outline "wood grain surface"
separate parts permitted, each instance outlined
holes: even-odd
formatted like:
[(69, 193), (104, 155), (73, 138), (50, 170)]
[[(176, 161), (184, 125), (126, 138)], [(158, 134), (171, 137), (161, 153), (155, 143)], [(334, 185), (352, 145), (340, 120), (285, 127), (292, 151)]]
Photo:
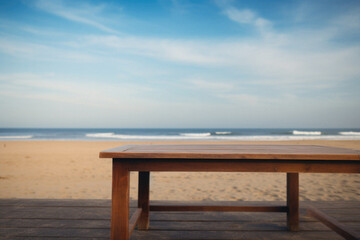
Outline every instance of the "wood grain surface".
[(360, 161), (360, 151), (348, 149), (323, 146), (303, 145), (239, 145), (230, 144), (226, 145), (130, 145), (118, 147), (100, 152), (100, 158), (133, 158), (154, 159), (165, 158), (169, 159), (173, 158), (180, 159), (258, 159), (295, 160), (343, 160)]
[[(300, 211), (300, 217), (301, 223), (299, 232), (292, 232), (286, 231), (286, 213), (276, 213), (216, 212), (151, 212), (150, 217), (150, 226), (148, 231), (142, 231), (135, 228), (130, 240), (157, 240), (161, 239), (176, 240), (204, 239), (208, 240), (219, 239), (230, 239), (234, 240), (249, 239), (285, 240), (289, 239), (306, 240), (312, 239), (323, 240), (342, 240), (343, 238), (329, 228), (312, 217), (307, 216), (305, 211)], [(19, 239), (48, 239), (61, 240), (110, 239), (110, 232), (111, 200), (87, 199), (80, 200), (68, 199), (0, 199), (0, 239), (8, 240)], [(304, 209), (308, 204), (314, 206), (356, 232), (360, 232), (360, 206), (359, 201), (324, 201), (320, 202), (299, 202)], [(226, 206), (237, 206), (243, 204), (242, 202), (174, 202), (152, 201), (150, 205), (162, 205), (166, 204), (179, 205), (191, 204), (189, 205), (220, 204)], [(247, 205), (262, 206), (266, 205), (273, 206), (284, 205), (286, 202), (247, 202)], [(130, 201), (130, 213), (131, 215), (137, 210), (137, 202)]]

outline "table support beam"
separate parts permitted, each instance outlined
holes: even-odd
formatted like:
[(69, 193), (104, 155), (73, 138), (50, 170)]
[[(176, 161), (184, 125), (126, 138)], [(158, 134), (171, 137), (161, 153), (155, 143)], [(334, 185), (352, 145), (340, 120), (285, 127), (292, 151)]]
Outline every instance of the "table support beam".
[(287, 225), (289, 230), (292, 231), (299, 231), (299, 174), (297, 173), (287, 173), (287, 209), (288, 207), (287, 214)]
[(129, 196), (130, 180), (130, 176), (128, 168), (126, 162), (118, 161), (114, 158), (113, 163), (112, 191), (112, 199), (111, 222), (111, 240), (129, 240)]
[(130, 159), (126, 159), (132, 163), (128, 166), (130, 171), (163, 171), (170, 172), (174, 171), (181, 172), (183, 171), (188, 172), (273, 172), (296, 173), (360, 173), (360, 166), (359, 161), (348, 161), (344, 162), (338, 161), (322, 161), (288, 160), (290, 161), (282, 160), (238, 160), (224, 159), (220, 161), (212, 159), (134, 159)]
[(148, 230), (149, 228), (149, 202), (150, 176), (150, 172), (139, 172), (138, 193), (138, 208), (139, 208), (143, 209), (138, 222), (138, 229), (141, 230)]
[(195, 205), (150, 205), (150, 211), (205, 211), (211, 211), (232, 212), (287, 212), (288, 207), (284, 206), (217, 206)]
[(321, 211), (313, 207), (309, 206), (308, 205), (307, 211), (307, 215), (313, 217), (317, 219), (334, 231), (343, 237), (348, 240), (359, 240), (360, 238), (360, 234), (350, 229), (339, 222), (335, 219), (327, 215)]
[(137, 224), (140, 218), (142, 211), (142, 209), (141, 208), (137, 208), (131, 217), (129, 221), (129, 235), (130, 237)]

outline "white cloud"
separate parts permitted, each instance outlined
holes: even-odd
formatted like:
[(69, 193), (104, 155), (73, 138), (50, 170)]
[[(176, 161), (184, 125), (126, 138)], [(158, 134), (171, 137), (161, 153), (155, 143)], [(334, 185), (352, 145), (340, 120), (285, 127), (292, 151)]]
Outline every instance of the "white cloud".
[(225, 14), (232, 20), (238, 23), (243, 24), (247, 24), (252, 23), (257, 20), (254, 12), (248, 9), (239, 10), (233, 7), (229, 7), (229, 8), (224, 9), (224, 14)]
[(271, 21), (267, 20), (268, 19), (260, 18), (261, 17), (255, 19), (257, 20), (254, 21), (254, 25), (260, 29), (263, 29), (270, 28), (272, 25)]
[(50, 1), (44, 0), (35, 0), (35, 6), (40, 9), (47, 12), (58, 16), (66, 19), (72, 21), (88, 25), (109, 33), (119, 33), (116, 30), (108, 27), (98, 21), (95, 20), (99, 12), (104, 9), (104, 5), (94, 6), (82, 4), (78, 6), (74, 7), (66, 6), (64, 1), (60, 0), (54, 0)]
[(29, 99), (39, 99), (47, 101), (51, 101), (67, 103), (78, 105), (94, 106), (108, 108), (118, 108), (118, 103), (133, 102), (147, 102), (142, 96), (146, 93), (154, 91), (151, 87), (144, 86), (140, 84), (130, 83), (117, 83), (107, 84), (96, 82), (85, 81), (84, 79), (71, 79), (53, 74), (15, 73), (17, 74), (0, 74), (0, 84), (1, 88), (0, 92), (0, 96), (8, 96)]
[[(70, 47), (55, 43), (51, 46), (4, 38), (0, 38), (0, 52), (20, 58), (25, 58), (33, 60), (62, 61), (62, 60), (82, 63), (100, 61), (118, 61), (130, 55), (163, 61), (168, 63), (183, 64), (220, 69), (247, 76), (246, 81), (250, 83), (265, 84), (277, 84), (283, 87), (306, 87), (310, 82), (314, 88), (326, 86), (334, 86), (339, 82), (360, 77), (360, 48), (357, 44), (341, 45), (333, 45), (331, 40), (339, 34), (331, 28), (320, 31), (312, 30), (305, 31), (302, 29), (298, 31), (294, 30), (283, 35), (282, 41), (274, 41), (267, 39), (249, 38), (245, 39), (189, 40), (142, 37), (123, 37), (103, 35), (81, 36), (72, 36), (73, 42), (68, 42)], [(229, 79), (225, 78), (220, 79), (228, 84)], [(168, 69), (166, 74), (171, 74)]]
[[(127, 38), (95, 36), (90, 37), (86, 42), (92, 46), (98, 47), (102, 46), (116, 51), (120, 54), (128, 53), (140, 56), (145, 56), (166, 61), (170, 61), (178, 63), (193, 64), (211, 67), (232, 69), (232, 71), (243, 73), (249, 76), (248, 81), (255, 80), (259, 82), (263, 82), (267, 79), (274, 83), (284, 84), (285, 85), (302, 84), (311, 82), (315, 87), (319, 84), (339, 82), (360, 76), (360, 69), (357, 67), (360, 62), (360, 47), (352, 46), (333, 47), (329, 48), (326, 41), (321, 42), (312, 46), (303, 45), (296, 35), (289, 34), (286, 41), (274, 45), (264, 40), (257, 41), (245, 40), (207, 41), (202, 40), (192, 41), (171, 40), (144, 38)], [(302, 36), (306, 43), (307, 38), (311, 38), (311, 36)]]
[(204, 53), (209, 49), (207, 44), (203, 47), (200, 42), (194, 41), (188, 41), (168, 39), (137, 37), (128, 37), (106, 36), (97, 35), (99, 36), (89, 36), (84, 38), (83, 44), (94, 45), (98, 47), (105, 47), (119, 52), (120, 53), (127, 53), (155, 58), (159, 59), (185, 63), (211, 65), (217, 64), (219, 60), (213, 55)]
[(244, 107), (245, 105), (248, 109), (248, 107), (260, 107), (257, 105), (262, 104), (268, 104), (269, 99), (266, 99), (266, 100), (262, 97), (256, 96), (258, 95), (253, 95), (244, 93), (240, 94), (242, 93), (236, 94), (232, 93), (230, 94), (219, 94), (218, 96), (225, 99), (229, 100), (231, 102), (236, 104), (236, 105)]
[[(356, 38), (345, 43), (337, 40), (347, 34), (357, 34), (360, 26), (359, 15), (354, 14), (337, 16), (319, 25), (308, 27), (304, 25), (277, 30), (275, 23), (251, 9), (238, 9), (228, 4), (220, 6), (224, 16), (238, 24), (253, 28), (257, 34), (251, 34), (229, 38), (219, 36), (212, 38), (190, 38), (152, 37), (144, 35), (118, 35), (116, 30), (108, 27), (103, 18), (107, 5), (89, 6), (82, 2), (48, 1), (37, 1), (35, 6), (44, 11), (75, 23), (79, 23), (101, 30), (99, 35), (88, 35), (72, 33), (62, 33), (56, 29), (46, 29), (33, 25), (18, 25), (16, 29), (6, 23), (0, 23), (4, 33), (0, 36), (0, 51), (5, 60), (9, 59), (16, 64), (10, 71), (19, 66), (19, 71), (23, 71), (23, 62), (27, 66), (36, 66), (36, 71), (50, 69), (57, 74), (32, 74), (28, 73), (8, 74), (0, 74), (0, 96), (2, 109), (14, 109), (31, 101), (51, 108), (56, 105), (65, 110), (64, 115), (79, 114), (79, 110), (85, 112), (83, 120), (92, 119), (91, 115), (111, 116), (114, 126), (120, 126), (117, 122), (127, 121), (127, 126), (144, 126), (144, 116), (146, 116), (146, 126), (152, 127), (164, 123), (169, 127), (176, 126), (203, 126), (205, 118), (211, 126), (221, 123), (239, 126), (247, 122), (264, 124), (264, 119), (278, 126), (289, 122), (288, 116), (294, 124), (301, 124), (309, 115), (308, 126), (315, 119), (321, 124), (338, 115), (348, 116), (354, 123), (360, 116), (351, 114), (359, 105), (358, 97), (354, 97), (360, 83), (354, 83), (360, 76), (360, 47)], [(299, 90), (310, 97), (305, 99), (298, 95)], [(337, 91), (347, 96), (341, 99), (335, 96)], [(327, 93), (318, 98), (317, 89)], [(93, 82), (85, 77), (93, 79), (97, 78), (99, 82)], [(304, 13), (298, 19), (309, 17)], [(39, 116), (45, 115), (39, 108)], [(67, 113), (69, 109), (73, 109), (73, 113)], [(77, 74), (81, 79), (70, 75)], [(19, 112), (27, 110), (19, 108)], [(101, 125), (105, 121), (100, 119)], [(348, 96), (346, 90), (351, 92)]]
[[(75, 42), (70, 48), (59, 45), (49, 46), (0, 38), (0, 52), (20, 58), (25, 58), (33, 60), (60, 61), (64, 60), (81, 63), (100, 61), (118, 61), (130, 55), (163, 61), (168, 63), (183, 64), (221, 69), (248, 76), (245, 81), (260, 84), (278, 84), (283, 86), (304, 87), (310, 82), (314, 88), (325, 85), (332, 86), (336, 83), (360, 77), (360, 47), (356, 45), (332, 46), (331, 39), (335, 36), (332, 29), (330, 34), (323, 30), (322, 32), (310, 31), (305, 34), (296, 31), (286, 34), (282, 41), (274, 43), (266, 39), (255, 39), (207, 40), (187, 40), (135, 37), (124, 37), (95, 35), (91, 36), (74, 36)], [(229, 82), (225, 76), (222, 81)], [(166, 74), (171, 74), (168, 70)]]
[(51, 46), (43, 44), (32, 43), (25, 41), (14, 40), (10, 38), (0, 38), (0, 52), (16, 57), (20, 58), (24, 58), (32, 60), (53, 61), (60, 61), (64, 60), (74, 62), (91, 62), (96, 61), (96, 57), (86, 52), (81, 52), (74, 49), (65, 49), (65, 46), (57, 47)]
[[(330, 25), (317, 29), (308, 29), (304, 27), (278, 33), (273, 30), (273, 23), (249, 9), (240, 10), (228, 5), (222, 7), (227, 17), (241, 24), (249, 24), (263, 33), (261, 37), (254, 36), (245, 38), (219, 39), (180, 39), (133, 36), (122, 37), (111, 35), (71, 36), (72, 40), (64, 49), (64, 45), (54, 43), (50, 46), (0, 38), (0, 51), (21, 58), (56, 61), (60, 59), (80, 62), (99, 61), (110, 61), (126, 59), (129, 55), (144, 59), (154, 59), (175, 65), (200, 66), (199, 77), (192, 82), (193, 86), (205, 88), (209, 91), (216, 88), (225, 91), (233, 86), (232, 81), (243, 81), (260, 86), (275, 85), (285, 89), (307, 88), (310, 83), (313, 88), (327, 88), (334, 87), (340, 82), (358, 78), (360, 74), (360, 48), (357, 43), (344, 45), (337, 45), (332, 42), (343, 33), (341, 26), (347, 29), (354, 29), (357, 25), (350, 22), (359, 17), (354, 16), (350, 18), (338, 16), (336, 26)], [(206, 78), (206, 68), (216, 69), (246, 76), (246, 79), (233, 79), (225, 75), (221, 82)], [(58, 9), (63, 7), (63, 2), (54, 2), (61, 7), (54, 7), (51, 2), (40, 2), (45, 9)], [(79, 15), (91, 12), (98, 12), (102, 10), (99, 6), (99, 9), (86, 8), (80, 11)], [(122, 71), (124, 79), (133, 73)], [(167, 70), (168, 75), (180, 73)], [(134, 73), (138, 70), (136, 68), (132, 68)]]
[(221, 79), (216, 81), (212, 80), (207, 80), (199, 78), (192, 78), (194, 79), (189, 79), (184, 81), (189, 83), (191, 88), (195, 88), (200, 89), (206, 91), (210, 91), (216, 93), (216, 94), (220, 92), (228, 92), (233, 91), (236, 89), (234, 85), (230, 83), (226, 82), (222, 82), (222, 80)]
[(240, 10), (232, 6), (226, 5), (222, 6), (223, 10), (223, 13), (230, 19), (240, 24), (246, 24), (254, 27), (263, 37), (270, 38), (278, 38), (272, 29), (272, 22), (269, 20), (259, 16), (253, 11), (249, 9), (240, 9)]

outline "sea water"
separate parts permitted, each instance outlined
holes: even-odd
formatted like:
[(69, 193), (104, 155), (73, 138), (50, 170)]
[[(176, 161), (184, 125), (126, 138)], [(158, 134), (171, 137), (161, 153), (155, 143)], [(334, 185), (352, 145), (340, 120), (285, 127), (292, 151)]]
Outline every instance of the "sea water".
[(0, 140), (86, 140), (90, 141), (94, 140), (98, 141), (131, 140), (141, 141), (146, 140), (177, 140), (212, 140), (216, 141), (225, 140), (233, 141), (238, 140), (250, 141), (285, 140), (360, 140), (360, 128), (330, 128), (323, 129), (301, 128), (165, 128), (148, 128), (144, 129), (138, 128), (0, 128)]

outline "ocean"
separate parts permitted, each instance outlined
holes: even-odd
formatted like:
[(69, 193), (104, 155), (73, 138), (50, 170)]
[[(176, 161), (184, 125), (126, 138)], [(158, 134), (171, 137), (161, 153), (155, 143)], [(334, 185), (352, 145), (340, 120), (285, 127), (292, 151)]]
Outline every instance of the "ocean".
[(144, 129), (138, 128), (70, 128), (0, 128), (0, 140), (20, 140), (22, 141), (26, 140), (30, 141), (35, 140), (75, 140), (98, 141), (126, 141), (130, 140), (139, 141), (152, 140), (150, 141), (163, 140), (200, 140), (227, 141), (237, 140), (252, 141), (291, 140), (360, 140), (360, 128), (337, 128), (316, 129), (306, 128), (308, 129), (300, 128), (171, 128), (148, 128)]

